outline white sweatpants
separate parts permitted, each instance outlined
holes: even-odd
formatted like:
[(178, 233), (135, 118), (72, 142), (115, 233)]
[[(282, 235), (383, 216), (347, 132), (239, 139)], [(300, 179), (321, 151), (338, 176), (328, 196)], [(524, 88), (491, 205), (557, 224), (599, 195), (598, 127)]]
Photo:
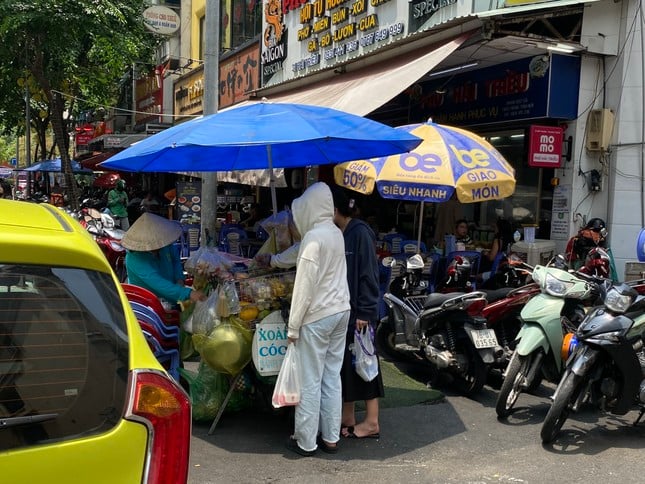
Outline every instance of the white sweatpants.
[(339, 441), (342, 412), (342, 397), (340, 372), (343, 360), (349, 312), (345, 311), (302, 326), (296, 343), (301, 363), (301, 399), (295, 410), (295, 429), (294, 436), (302, 450), (311, 451), (317, 449), (316, 438), (320, 430), (323, 440), (332, 443)]

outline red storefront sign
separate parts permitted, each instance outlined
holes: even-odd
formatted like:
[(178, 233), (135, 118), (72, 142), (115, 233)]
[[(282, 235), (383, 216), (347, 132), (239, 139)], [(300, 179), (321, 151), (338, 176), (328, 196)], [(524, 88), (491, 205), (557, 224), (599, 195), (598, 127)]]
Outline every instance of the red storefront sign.
[(563, 129), (559, 127), (541, 126), (533, 125), (530, 128), (529, 141), (529, 155), (528, 164), (533, 167), (560, 168), (562, 163)]

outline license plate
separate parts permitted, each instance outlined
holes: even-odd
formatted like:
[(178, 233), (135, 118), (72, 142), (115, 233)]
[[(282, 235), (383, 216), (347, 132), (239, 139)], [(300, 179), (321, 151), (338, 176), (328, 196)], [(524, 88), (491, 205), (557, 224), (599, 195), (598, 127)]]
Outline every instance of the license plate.
[(485, 329), (483, 330), (471, 330), (471, 335), (475, 348), (479, 349), (482, 348), (488, 348), (497, 346), (498, 344), (494, 330), (490, 329)]

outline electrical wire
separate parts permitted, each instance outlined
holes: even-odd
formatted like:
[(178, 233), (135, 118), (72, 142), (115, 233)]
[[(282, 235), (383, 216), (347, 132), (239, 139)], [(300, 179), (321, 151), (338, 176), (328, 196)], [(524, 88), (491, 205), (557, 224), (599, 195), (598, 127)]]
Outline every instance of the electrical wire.
[(95, 102), (76, 96), (52, 89), (51, 91), (69, 99), (72, 99), (76, 101), (80, 101), (92, 106), (102, 108), (106, 110), (112, 110), (116, 112), (131, 114), (139, 114), (152, 116), (175, 117), (186, 118), (195, 117), (199, 117), (203, 115), (168, 114), (162, 113), (155, 113), (155, 114), (145, 111), (141, 111), (133, 110), (125, 108), (113, 107), (107, 107), (103, 104)]

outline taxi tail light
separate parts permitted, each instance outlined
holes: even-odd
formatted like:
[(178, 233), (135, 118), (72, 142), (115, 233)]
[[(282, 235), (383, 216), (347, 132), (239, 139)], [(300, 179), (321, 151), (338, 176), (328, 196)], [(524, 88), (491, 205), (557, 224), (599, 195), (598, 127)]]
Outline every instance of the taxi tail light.
[(148, 450), (148, 460), (146, 468), (147, 477), (143, 482), (150, 484), (173, 484), (187, 482), (192, 419), (190, 398), (170, 377), (158, 371), (133, 371), (130, 375), (130, 392), (128, 403), (127, 419), (144, 423), (148, 428), (149, 433)]

